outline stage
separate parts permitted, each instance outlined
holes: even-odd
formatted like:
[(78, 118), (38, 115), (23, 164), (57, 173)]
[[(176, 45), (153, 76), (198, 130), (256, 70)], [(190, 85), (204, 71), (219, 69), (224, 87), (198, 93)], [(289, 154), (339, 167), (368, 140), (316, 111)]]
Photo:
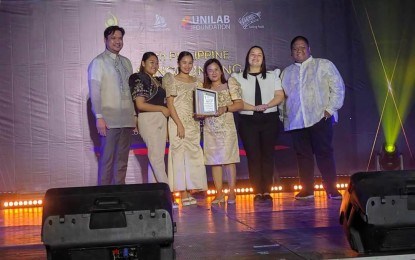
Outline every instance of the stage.
[[(211, 196), (205, 198), (203, 194), (198, 196), (198, 205), (182, 207), (173, 210), (173, 217), (177, 225), (174, 246), (176, 253), (176, 259), (319, 259), (415, 259), (415, 255), (405, 252), (400, 255), (396, 253), (379, 255), (359, 255), (350, 248), (344, 234), (338, 218), (341, 201), (328, 200), (323, 191), (317, 191), (315, 200), (299, 201), (294, 200), (295, 192), (273, 193), (273, 203), (262, 202), (258, 203), (253, 203), (253, 195), (238, 195), (236, 205), (226, 205), (210, 206)], [(46, 253), (40, 237), (42, 209), (38, 208), (10, 209), (1, 209), (0, 214), (0, 258), (4, 260), (20, 259), (31, 260), (46, 259)]]

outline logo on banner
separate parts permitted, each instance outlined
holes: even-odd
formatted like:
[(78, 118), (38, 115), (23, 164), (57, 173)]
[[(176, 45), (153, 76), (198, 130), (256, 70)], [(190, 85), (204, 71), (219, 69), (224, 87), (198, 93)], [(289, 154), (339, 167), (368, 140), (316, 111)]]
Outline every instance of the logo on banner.
[(119, 19), (114, 15), (110, 12), (109, 12), (107, 20), (105, 21), (105, 25), (106, 27), (113, 26), (121, 26), (125, 28), (123, 29), (132, 29), (139, 32), (143, 32), (144, 30), (144, 26), (142, 22), (138, 19), (137, 18), (127, 19)]
[(183, 29), (190, 30), (226, 30), (230, 29), (230, 16), (228, 15), (211, 15), (203, 16), (194, 15), (190, 16), (185, 16), (181, 21), (181, 26)]
[(149, 29), (149, 31), (170, 31), (170, 30), (167, 26), (167, 24), (164, 17), (157, 14), (155, 16), (155, 21), (152, 27), (152, 28)]
[(116, 16), (115, 16), (111, 13), (109, 13), (109, 18), (106, 20), (105, 25), (107, 27), (114, 26), (118, 25), (118, 20)]
[[(130, 31), (134, 31), (134, 33), (140, 33), (145, 31), (145, 26), (143, 22), (138, 18), (124, 18), (119, 21), (120, 26), (125, 27), (123, 28)], [(128, 34), (131, 35), (131, 33)]]
[(249, 12), (245, 13), (245, 15), (239, 18), (238, 21), (244, 29), (263, 29), (264, 27), (264, 25), (252, 25), (255, 23), (259, 22), (261, 19), (261, 12), (259, 11), (255, 13), (253, 12)]

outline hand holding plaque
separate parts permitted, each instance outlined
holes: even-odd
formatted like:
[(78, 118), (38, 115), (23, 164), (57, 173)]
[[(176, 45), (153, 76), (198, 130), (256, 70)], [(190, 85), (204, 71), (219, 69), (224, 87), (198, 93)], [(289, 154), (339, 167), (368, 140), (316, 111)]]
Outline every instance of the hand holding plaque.
[(201, 88), (196, 88), (194, 92), (194, 111), (196, 115), (203, 116), (215, 116), (218, 110), (218, 103), (217, 92), (209, 89)]

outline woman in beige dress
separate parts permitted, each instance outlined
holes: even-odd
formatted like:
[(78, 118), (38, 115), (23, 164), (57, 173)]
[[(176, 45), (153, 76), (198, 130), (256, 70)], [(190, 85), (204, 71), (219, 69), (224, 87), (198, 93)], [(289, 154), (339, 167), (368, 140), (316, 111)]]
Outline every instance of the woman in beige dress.
[(200, 122), (194, 118), (193, 111), (193, 92), (195, 88), (203, 86), (195, 77), (189, 75), (193, 67), (193, 57), (191, 53), (184, 51), (178, 55), (178, 68), (179, 72), (176, 76), (167, 72), (163, 78), (163, 85), (166, 89), (167, 105), (170, 111), (170, 117), (168, 121), (168, 131), (170, 144), (168, 158), (168, 178), (170, 186), (174, 192), (180, 191), (182, 204), (184, 206), (192, 205), (197, 203), (196, 199), (190, 195), (190, 191), (198, 191), (207, 190), (207, 181), (202, 149), (200, 145)]
[(229, 192), (227, 203), (234, 204), (236, 197), (235, 191), (236, 175), (236, 163), (240, 162), (238, 141), (236, 129), (234, 121), (233, 112), (243, 109), (243, 104), (241, 90), (239, 83), (232, 76), (227, 82), (224, 76), (223, 68), (218, 59), (208, 59), (204, 65), (204, 88), (215, 90), (218, 94), (218, 111), (216, 115), (212, 117), (206, 117), (204, 127), (204, 150), (205, 164), (212, 166), (212, 175), (217, 193), (215, 199), (211, 202), (214, 204), (224, 202), (224, 195), (222, 189), (222, 183), (223, 169), (227, 173)]

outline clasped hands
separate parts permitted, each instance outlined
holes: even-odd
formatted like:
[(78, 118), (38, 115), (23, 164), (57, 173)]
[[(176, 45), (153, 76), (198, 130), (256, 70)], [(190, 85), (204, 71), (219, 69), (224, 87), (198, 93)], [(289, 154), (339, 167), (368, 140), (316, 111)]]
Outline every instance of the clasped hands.
[(261, 112), (262, 112), (269, 108), (268, 104), (264, 104), (260, 105), (254, 106), (254, 111)]

